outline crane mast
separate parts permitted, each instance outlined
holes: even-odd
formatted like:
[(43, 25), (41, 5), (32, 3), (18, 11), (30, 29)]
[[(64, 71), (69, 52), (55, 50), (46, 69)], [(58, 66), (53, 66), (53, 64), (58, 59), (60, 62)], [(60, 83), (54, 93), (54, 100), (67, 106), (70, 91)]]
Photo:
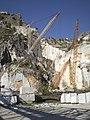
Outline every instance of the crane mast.
[(75, 82), (76, 76), (76, 67), (77, 63), (78, 51), (78, 29), (79, 31), (78, 24), (78, 20), (77, 18), (76, 23), (74, 34), (73, 47), (74, 48), (73, 51), (73, 77), (72, 84), (75, 89), (76, 86)]
[(75, 80), (76, 72), (77, 59), (78, 55), (78, 47), (77, 49), (78, 45), (78, 29), (79, 31), (78, 26), (78, 20), (77, 18), (76, 23), (74, 34), (73, 47), (73, 62), (71, 65), (71, 61), (69, 57), (69, 59), (63, 66), (59, 73), (55, 75), (53, 81), (52, 79), (52, 83), (56, 86), (58, 86), (63, 75), (66, 69), (67, 65), (69, 65), (69, 73), (70, 85), (72, 85), (74, 89), (75, 88), (76, 88)]
[(60, 12), (58, 12), (50, 21), (46, 26), (39, 36), (35, 41), (31, 47), (30, 50), (31, 51), (35, 50), (34, 49), (37, 45), (41, 39), (43, 37), (53, 24), (56, 19), (57, 19), (60, 14)]

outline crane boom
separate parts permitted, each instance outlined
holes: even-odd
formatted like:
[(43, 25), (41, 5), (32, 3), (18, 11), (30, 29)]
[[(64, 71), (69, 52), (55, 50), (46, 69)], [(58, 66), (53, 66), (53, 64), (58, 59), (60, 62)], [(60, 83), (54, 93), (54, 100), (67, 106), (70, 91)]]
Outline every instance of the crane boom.
[(46, 26), (39, 36), (35, 41), (31, 47), (30, 50), (31, 51), (35, 50), (34, 49), (37, 45), (41, 39), (43, 37), (53, 24), (56, 19), (57, 19), (60, 14), (60, 12), (58, 12), (50, 21)]
[(54, 84), (57, 88), (63, 75), (65, 71), (68, 64), (70, 64), (71, 60), (70, 62), (70, 59), (66, 62), (65, 63), (58, 74), (57, 73), (52, 81), (53, 85)]

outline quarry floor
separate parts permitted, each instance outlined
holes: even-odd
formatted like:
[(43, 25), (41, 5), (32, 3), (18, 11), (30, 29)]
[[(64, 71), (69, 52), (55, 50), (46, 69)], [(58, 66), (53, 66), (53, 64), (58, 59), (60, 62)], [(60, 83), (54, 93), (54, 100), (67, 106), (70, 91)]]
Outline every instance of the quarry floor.
[(25, 106), (20, 105), (16, 106), (0, 106), (0, 120), (51, 120), (49, 119), (56, 120), (90, 120), (90, 104), (69, 104), (65, 105), (67, 104), (53, 103), (43, 103), (41, 104), (32, 104), (28, 106), (23, 105)]

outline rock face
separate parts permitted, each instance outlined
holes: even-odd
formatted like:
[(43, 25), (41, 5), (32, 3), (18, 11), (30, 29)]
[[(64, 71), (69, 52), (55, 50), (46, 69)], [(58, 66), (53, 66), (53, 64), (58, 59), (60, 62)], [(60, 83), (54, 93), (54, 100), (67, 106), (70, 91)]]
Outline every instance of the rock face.
[[(69, 50), (68, 52), (63, 49), (60, 49), (59, 47), (55, 47), (59, 45), (52, 45), (54, 42), (51, 43), (46, 40), (45, 40), (41, 43), (43, 43), (42, 46), (43, 50), (42, 51), (43, 58), (44, 57), (53, 61), (54, 61), (55, 67), (56, 75), (62, 73), (62, 75), (60, 75), (60, 81), (58, 81), (58, 88), (59, 86), (60, 90), (65, 91), (63, 90), (68, 90), (68, 88), (73, 88), (73, 86), (71, 84), (72, 81), (70, 81), (70, 73), (72, 76), (72, 71), (69, 64), (66, 67), (65, 65), (66, 63), (70, 58), (71, 62), (71, 66), (73, 63), (73, 49)], [(75, 80), (76, 88), (80, 90), (90, 90), (90, 78), (89, 80), (90, 76), (90, 43), (88, 39), (86, 43), (79, 41), (80, 45), (79, 43), (78, 50), (78, 55), (76, 67), (76, 71)]]
[(32, 28), (21, 19), (21, 15), (17, 14), (11, 14), (7, 12), (0, 12), (0, 64), (1, 62), (0, 68), (1, 86), (5, 85), (5, 88), (11, 88), (12, 90), (16, 90), (20, 91), (20, 88), (23, 87), (29, 87), (37, 89), (39, 88), (42, 83), (44, 85), (48, 85), (48, 81), (53, 77), (54, 69), (54, 65), (52, 61), (51, 60), (47, 60), (41, 56), (41, 47), (39, 43), (38, 45), (33, 52), (29, 52), (29, 49), (38, 36), (38, 31), (36, 28)]
[[(28, 53), (29, 49), (35, 40), (38, 36), (38, 32), (36, 28), (32, 28), (24, 22), (23, 21), (21, 18), (22, 17), (18, 14), (12, 14), (5, 12), (0, 12), (0, 54), (1, 52), (0, 56), (2, 60), (3, 58), (2, 62), (5, 62), (5, 58), (4, 60), (6, 53), (6, 51), (8, 51), (8, 55), (10, 56), (12, 61), (17, 59), (20, 58), (24, 58), (28, 57)], [(35, 49), (34, 54), (37, 56), (41, 54), (39, 48), (40, 50), (40, 45), (37, 45), (39, 46)], [(2, 64), (1, 62), (2, 66), (4, 63)], [(6, 62), (7, 64), (7, 61)]]
[(79, 35), (79, 40), (82, 39), (85, 41), (86, 41), (90, 42), (90, 31), (85, 32), (81, 33), (80, 37)]
[(7, 12), (0, 12), (0, 23), (4, 24), (2, 25), (7, 25), (7, 26), (11, 24), (16, 25), (14, 26), (19, 26), (24, 24), (24, 22), (23, 22), (20, 14), (11, 14)]

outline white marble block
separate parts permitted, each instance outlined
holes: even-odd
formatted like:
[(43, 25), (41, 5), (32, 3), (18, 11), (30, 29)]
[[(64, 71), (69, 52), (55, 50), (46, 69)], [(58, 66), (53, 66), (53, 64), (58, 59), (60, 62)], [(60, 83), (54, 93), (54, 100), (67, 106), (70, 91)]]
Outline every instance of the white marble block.
[(66, 93), (66, 103), (71, 103), (71, 100), (70, 93)]
[(61, 103), (66, 103), (66, 93), (62, 93), (61, 98)]
[(87, 91), (86, 96), (87, 103), (90, 103), (90, 92), (88, 92)]
[(78, 97), (79, 103), (86, 103), (86, 93), (82, 93), (78, 94)]
[(17, 103), (17, 96), (11, 96), (11, 100), (10, 103), (13, 104)]
[(36, 89), (32, 87), (21, 87), (20, 90), (20, 94), (24, 94), (31, 93), (35, 93)]
[(78, 97), (77, 93), (70, 93), (71, 103), (78, 103)]
[(20, 99), (21, 99), (26, 102), (33, 101), (35, 101), (35, 94), (21, 94), (19, 95)]

